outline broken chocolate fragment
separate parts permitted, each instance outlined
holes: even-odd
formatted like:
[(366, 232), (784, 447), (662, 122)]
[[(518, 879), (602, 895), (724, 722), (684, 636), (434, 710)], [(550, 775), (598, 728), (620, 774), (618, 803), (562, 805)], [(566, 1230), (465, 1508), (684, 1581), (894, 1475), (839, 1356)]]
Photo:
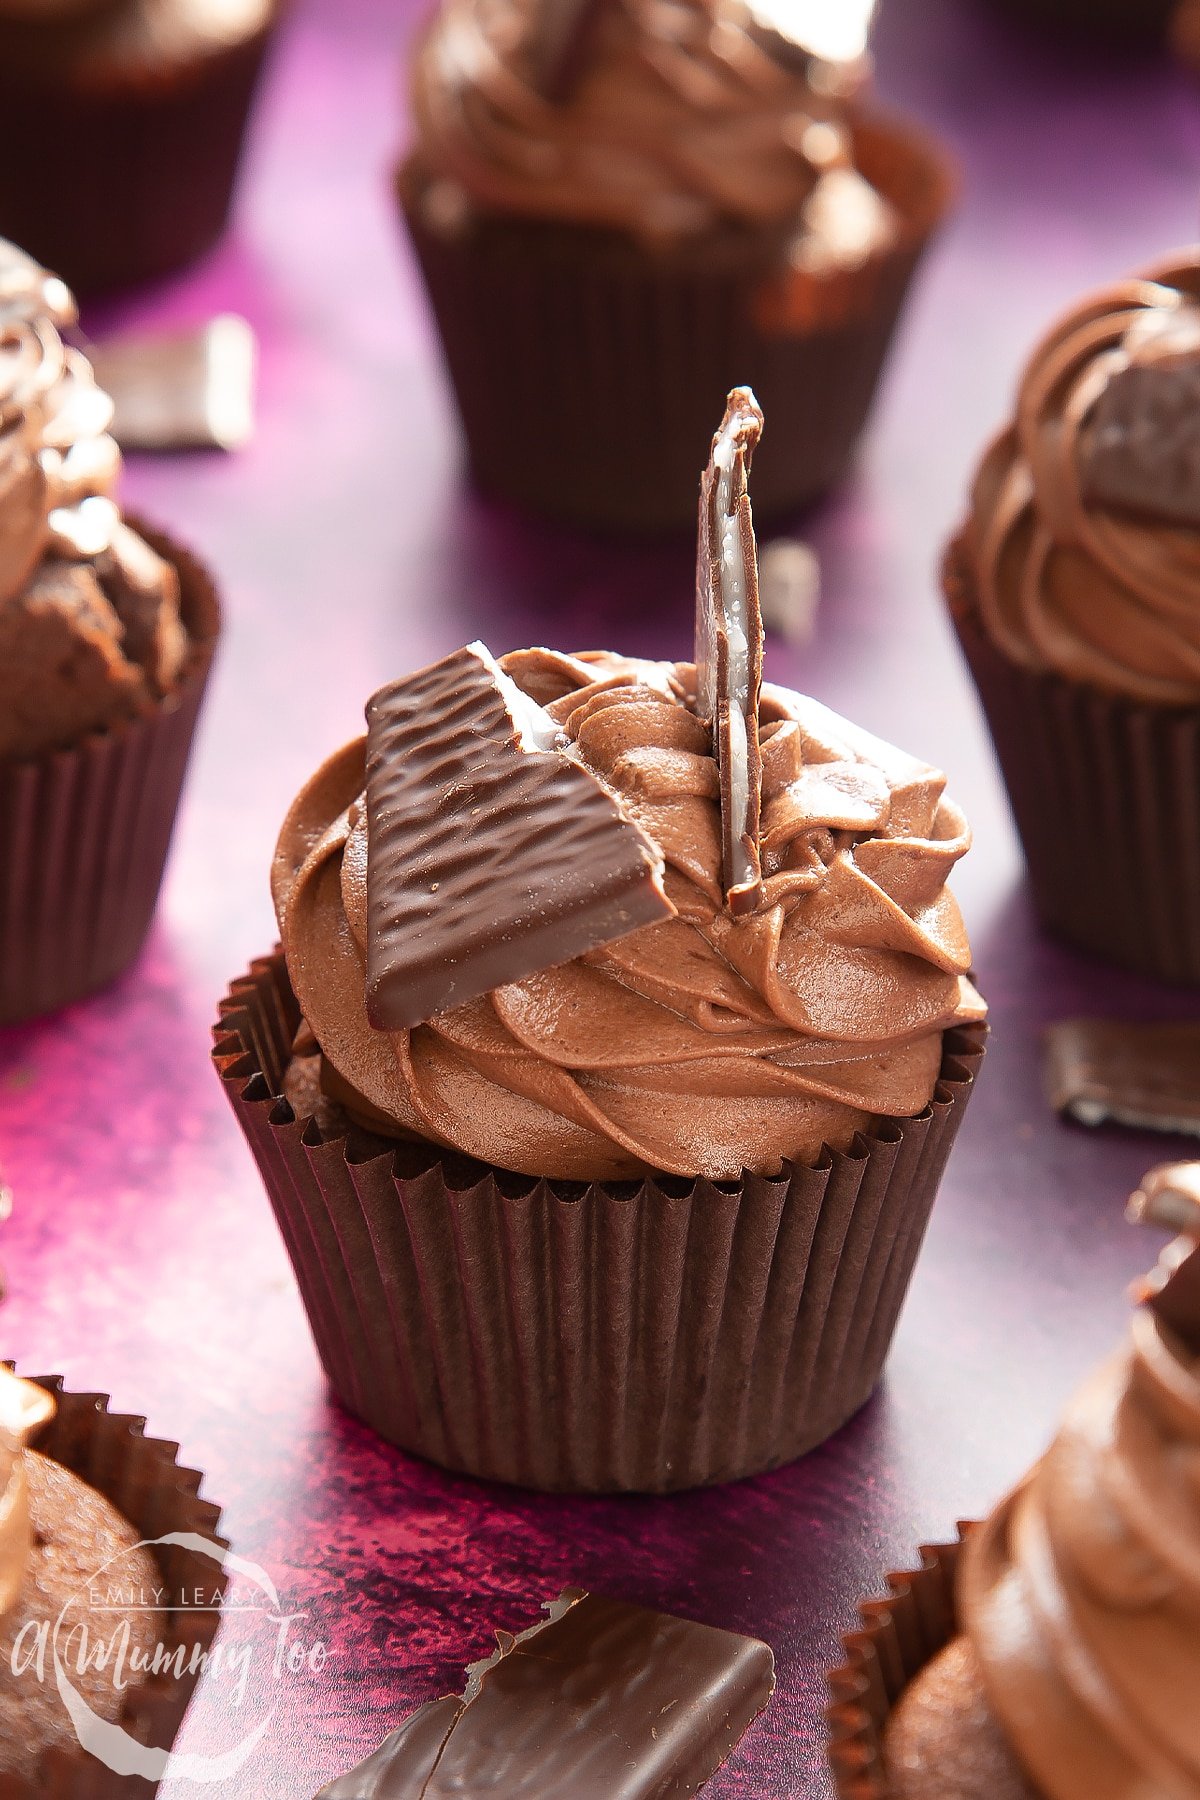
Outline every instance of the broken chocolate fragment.
[(761, 436), (764, 417), (751, 390), (737, 387), (729, 395), (725, 414), (702, 479), (700, 500), (695, 645), (698, 714), (711, 728), (721, 790), (723, 876), (727, 905), (736, 916), (752, 912), (762, 903), (763, 891), (759, 840), (762, 772), (758, 719), (762, 671), (763, 639), (758, 590), (756, 545), (747, 482), (752, 453)]
[(160, 451), (206, 448), (233, 450), (248, 441), (253, 431), (253, 390), (257, 347), (251, 325), (237, 315), (221, 315), (199, 327), (175, 332), (132, 335), (87, 348), (97, 383), (114, 401), (112, 433), (122, 449)]
[(1141, 1025), (1095, 1019), (1076, 1019), (1051, 1026), (1045, 1034), (1045, 1081), (1047, 1096), (1054, 1109), (1087, 1126), (1097, 1126), (1107, 1122), (1164, 1132), (1200, 1135), (1200, 1027), (1189, 1023)]
[(1200, 1241), (1200, 1161), (1159, 1165), (1148, 1173), (1129, 1201), (1128, 1215), (1132, 1221), (1161, 1227), (1175, 1232), (1188, 1234)]
[(439, 1012), (598, 948), (675, 913), (662, 888), (662, 854), (597, 777), (568, 754), (554, 722), (501, 671), (485, 647), (477, 643), (376, 693), (367, 707), (367, 1009), (372, 1026), (389, 1031), (412, 1029)]
[(546, 1609), (548, 1618), (514, 1637), (497, 1633), (498, 1651), (470, 1668), (464, 1696), (439, 1700), (419, 1710), (361, 1767), (323, 1789), (317, 1800), (451, 1800), (452, 1796), (523, 1800), (656, 1800), (660, 1796), (693, 1796), (719, 1768), (773, 1694), (774, 1664), (770, 1648), (757, 1640), (574, 1590), (567, 1590)]
[(1078, 454), (1081, 492), (1086, 503), (1139, 514), (1166, 524), (1200, 530), (1200, 354), (1186, 360), (1147, 364), (1132, 363), (1109, 378), (1080, 433)]

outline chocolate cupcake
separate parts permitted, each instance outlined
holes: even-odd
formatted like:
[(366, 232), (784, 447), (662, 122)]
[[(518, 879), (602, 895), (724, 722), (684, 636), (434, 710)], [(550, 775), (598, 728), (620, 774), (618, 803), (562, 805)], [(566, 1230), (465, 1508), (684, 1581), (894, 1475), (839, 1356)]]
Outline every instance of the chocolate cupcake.
[(1057, 325), (1034, 353), (1019, 390), (1015, 421), (988, 450), (974, 485), (968, 520), (947, 554), (943, 576), (954, 622), (985, 708), (1024, 847), (1035, 900), (1043, 921), (1074, 944), (1142, 973), (1184, 983), (1200, 983), (1200, 432), (1200, 252), (1192, 251), (1087, 298)]
[(65, 286), (11, 246), (0, 246), (0, 1025), (52, 1010), (107, 984), (138, 955), (153, 915), (195, 724), (219, 627), (219, 607), (210, 579), (193, 558), (161, 534), (126, 522), (111, 496), (120, 468), (119, 452), (106, 430), (112, 410), (81, 353), (64, 345), (60, 333), (74, 321), (74, 304)]
[(732, 1478), (794, 1458), (842, 1424), (874, 1390), (982, 1046), (982, 1003), (968, 981), (969, 946), (945, 879), (970, 837), (938, 774), (796, 694), (760, 683), (762, 645), (745, 469), (762, 420), (750, 394), (734, 393), (702, 491), (697, 663), (655, 664), (608, 653), (517, 652), (496, 662), (476, 644), (373, 698), (367, 738), (338, 751), (300, 794), (278, 840), (273, 883), (284, 949), (233, 986), (218, 1027), (217, 1066), (267, 1182), (330, 1381), (347, 1406), (396, 1443), (455, 1469), (544, 1488), (661, 1490)]
[[(967, 1531), (965, 1545), (925, 1550), (919, 1571), (890, 1578), (891, 1598), (863, 1607), (863, 1630), (847, 1640), (850, 1662), (834, 1675), (832, 1763), (843, 1800), (1075, 1800), (1075, 1796), (1191, 1796), (1200, 1784), (1200, 1743), (1196, 1730), (1200, 1692), (1200, 1579), (1197, 1574), (1200, 1500), (1193, 1474), (1200, 1447), (1200, 1164), (1190, 1179), (1196, 1233), (1175, 1245), (1148, 1288), (1126, 1342), (1077, 1394), (1048, 1453), (985, 1523)], [(1170, 1199), (1179, 1169), (1150, 1177), (1148, 1191)]]
[(162, 276), (193, 262), (217, 240), (226, 224), (250, 109), (280, 5), (275, 0), (0, 0), (0, 233), (22, 244), (80, 292), (89, 293)]
[(954, 186), (943, 152), (911, 128), (862, 109), (868, 5), (856, 0), (801, 42), (765, 26), (744, 0), (602, 0), (593, 7), (543, 7), (530, 0), (446, 0), (419, 44), (412, 74), (415, 141), (398, 174), (399, 195), (438, 323), (476, 480), (488, 492), (576, 525), (635, 530), (688, 527), (695, 514), (695, 483), (721, 397), (736, 379), (750, 379), (772, 418), (772, 436), (755, 476), (759, 515), (782, 515), (818, 498), (843, 476), (861, 432), (911, 277)]
[[(196, 1497), (200, 1477), (176, 1466), (176, 1447), (145, 1439), (142, 1421), (110, 1415), (101, 1396), (66, 1394), (57, 1380), (22, 1381), (0, 1367), (0, 1789), (8, 1800), (108, 1800), (156, 1793), (220, 1616), (213, 1603), (225, 1591), (224, 1541), (216, 1535), (219, 1511)], [(98, 1609), (94, 1594), (102, 1581), (104, 1605)], [(204, 1611), (194, 1605), (197, 1591), (206, 1597)]]

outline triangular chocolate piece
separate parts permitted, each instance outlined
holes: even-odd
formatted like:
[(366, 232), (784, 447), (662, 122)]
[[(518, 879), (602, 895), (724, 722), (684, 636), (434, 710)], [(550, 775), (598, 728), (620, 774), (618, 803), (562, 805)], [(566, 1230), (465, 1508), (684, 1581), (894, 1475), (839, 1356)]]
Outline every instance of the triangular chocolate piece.
[(747, 484), (751, 458), (763, 430), (763, 415), (750, 388), (735, 388), (728, 396), (726, 411), (702, 479), (699, 515), (695, 644), (698, 715), (711, 727), (721, 795), (723, 880), (728, 908), (737, 916), (756, 910), (763, 898), (760, 841), (762, 764), (759, 742), (759, 713), (763, 652), (763, 633), (758, 591), (756, 543)]
[(1189, 358), (1157, 363), (1131, 363), (1111, 376), (1088, 416), (1079, 436), (1078, 461), (1081, 494), (1087, 504), (1134, 513), (1170, 526), (1200, 530), (1200, 350)]
[(664, 893), (662, 853), (594, 774), (560, 747), (561, 734), (548, 715), (506, 677), (484, 646), (476, 643), (378, 692), (369, 703), (366, 768), (367, 856), (367, 1012), (372, 1025), (387, 1032), (411, 1029), (434, 1015), (675, 915)]

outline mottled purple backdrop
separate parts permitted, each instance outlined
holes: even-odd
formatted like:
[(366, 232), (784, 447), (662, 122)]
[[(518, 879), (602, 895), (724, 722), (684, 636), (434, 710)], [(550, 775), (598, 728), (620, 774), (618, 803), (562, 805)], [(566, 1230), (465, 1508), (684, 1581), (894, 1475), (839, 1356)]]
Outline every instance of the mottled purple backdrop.
[[(396, 232), (385, 177), (402, 132), (399, 58), (414, 9), (403, 0), (301, 0), (287, 26), (258, 120), (237, 231), (205, 267), (164, 291), (87, 321), (91, 328), (241, 309), (262, 337), (261, 430), (244, 455), (133, 461), (129, 499), (202, 550), (223, 577), (230, 618), (158, 927), (143, 965), (110, 995), (39, 1027), (0, 1035), (0, 1162), (16, 1203), (0, 1248), (11, 1282), (2, 1342), (26, 1370), (61, 1370), (75, 1386), (102, 1386), (205, 1470), (238, 1550), (262, 1563), (332, 1657), (322, 1674), (256, 1680), (246, 1708), (278, 1703), (270, 1735), (245, 1770), (208, 1790), (223, 1800), (300, 1800), (374, 1743), (406, 1709), (454, 1683), (493, 1625), (520, 1627), (563, 1582), (582, 1582), (764, 1636), (779, 1656), (778, 1698), (710, 1791), (714, 1797), (823, 1796), (822, 1679), (860, 1594), (994, 1497), (1040, 1447), (1072, 1383), (1122, 1329), (1125, 1285), (1155, 1249), (1122, 1221), (1122, 1200), (1145, 1166), (1182, 1146), (1059, 1126), (1039, 1098), (1037, 1036), (1043, 1021), (1084, 1008), (1179, 1015), (1193, 1002), (1126, 981), (1051, 946), (1034, 929), (996, 773), (934, 589), (938, 546), (958, 513), (971, 459), (1002, 414), (1019, 361), (1036, 330), (1079, 289), (1192, 236), (1197, 226), (1200, 91), (1164, 65), (1084, 66), (991, 22), (977, 0), (886, 0), (878, 42), (882, 94), (923, 111), (960, 147), (967, 180), (964, 207), (933, 257), (910, 314), (856, 483), (811, 526), (826, 572), (817, 642), (803, 654), (773, 643), (769, 671), (949, 769), (978, 836), (959, 883), (995, 1025), (994, 1048), (943, 1193), (882, 1396), (831, 1446), (772, 1478), (670, 1501), (547, 1501), (451, 1479), (388, 1450), (328, 1403), (288, 1266), (250, 1161), (207, 1064), (208, 1027), (224, 983), (273, 940), (266, 865), (282, 810), (319, 758), (359, 727), (363, 698), (376, 684), (480, 634), (498, 651), (535, 641), (673, 656), (689, 645), (691, 546), (622, 550), (530, 527), (462, 491), (455, 430), (412, 263)], [(204, 1753), (238, 1733), (215, 1687), (194, 1708), (182, 1747)]]

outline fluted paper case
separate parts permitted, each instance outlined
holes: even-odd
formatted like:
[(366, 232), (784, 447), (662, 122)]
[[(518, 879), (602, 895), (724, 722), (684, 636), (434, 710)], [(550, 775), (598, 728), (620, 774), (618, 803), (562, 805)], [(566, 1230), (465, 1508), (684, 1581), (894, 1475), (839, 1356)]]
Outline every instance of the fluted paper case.
[(0, 1027), (48, 1013), (99, 990), (120, 975), (139, 955), (154, 916), (197, 721), (220, 628), (220, 608), (213, 582), (199, 562), (171, 539), (131, 519), (148, 543), (175, 567), (180, 578), (182, 617), (192, 639), (187, 663), (175, 689), (141, 717), (107, 732), (92, 733), (72, 748), (24, 760), (0, 761)]
[(281, 954), (256, 962), (222, 1004), (214, 1059), (265, 1181), (331, 1385), (347, 1407), (393, 1443), (453, 1470), (544, 1490), (661, 1492), (739, 1478), (792, 1460), (825, 1439), (863, 1405), (876, 1386), (985, 1041), (980, 1026), (949, 1032), (936, 1097), (921, 1116), (889, 1124), (815, 1166), (729, 1184), (652, 1177), (641, 1183), (572, 1184), (517, 1177), (419, 1144), (327, 1139), (279, 1096), (300, 1014)]
[(839, 1800), (889, 1800), (882, 1746), (890, 1713), (906, 1687), (956, 1634), (955, 1578), (962, 1542), (954, 1545), (921, 1546), (918, 1570), (888, 1575), (889, 1597), (860, 1604), (861, 1628), (845, 1638), (847, 1661), (829, 1677), (832, 1700), (827, 1713), (830, 1729), (830, 1759)]
[(956, 631), (984, 708), (1023, 846), (1035, 904), (1046, 925), (1076, 946), (1146, 976), (1186, 985), (1200, 985), (1200, 707), (1141, 704), (1056, 675), (1027, 669), (1010, 660), (990, 639), (980, 623), (966, 560), (958, 543), (953, 543), (944, 563), (944, 584)]

